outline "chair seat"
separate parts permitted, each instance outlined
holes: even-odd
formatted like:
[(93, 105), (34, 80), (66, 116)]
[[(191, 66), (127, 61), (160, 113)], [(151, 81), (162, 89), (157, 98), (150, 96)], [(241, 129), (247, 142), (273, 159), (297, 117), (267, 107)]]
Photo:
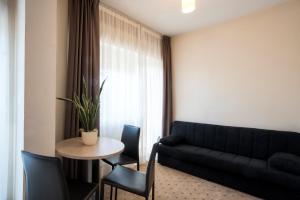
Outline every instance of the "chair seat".
[(146, 190), (146, 175), (140, 172), (121, 166), (117, 165), (114, 170), (107, 175), (103, 180), (104, 183), (112, 185), (130, 192), (142, 195), (145, 194)]
[(103, 161), (113, 166), (119, 165), (123, 165), (135, 163), (137, 162), (136, 160), (132, 158), (122, 154), (109, 158), (103, 160)]
[(99, 188), (99, 184), (93, 183), (88, 183), (75, 180), (67, 179), (67, 183), (69, 191), (70, 196), (70, 200), (82, 200), (89, 199), (86, 197), (90, 197), (96, 190), (98, 186)]

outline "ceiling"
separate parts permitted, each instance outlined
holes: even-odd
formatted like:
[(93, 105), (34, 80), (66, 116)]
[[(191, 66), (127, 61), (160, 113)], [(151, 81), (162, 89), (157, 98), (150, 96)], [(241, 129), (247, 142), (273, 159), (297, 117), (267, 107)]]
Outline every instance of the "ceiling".
[(181, 0), (100, 0), (105, 4), (118, 10), (124, 13), (130, 17), (144, 24), (161, 33), (171, 36), (187, 32), (192, 31), (198, 28), (207, 26), (222, 22), (244, 15), (278, 4), (288, 1), (289, 0), (196, 0), (196, 9), (193, 13), (187, 14), (181, 14)]

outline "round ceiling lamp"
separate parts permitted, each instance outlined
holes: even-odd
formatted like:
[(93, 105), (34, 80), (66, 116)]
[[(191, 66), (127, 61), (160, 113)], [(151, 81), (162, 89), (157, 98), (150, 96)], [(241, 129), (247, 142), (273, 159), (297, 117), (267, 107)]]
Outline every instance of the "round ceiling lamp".
[(182, 0), (182, 13), (189, 13), (193, 12), (196, 8), (196, 3), (195, 1), (197, 0)]

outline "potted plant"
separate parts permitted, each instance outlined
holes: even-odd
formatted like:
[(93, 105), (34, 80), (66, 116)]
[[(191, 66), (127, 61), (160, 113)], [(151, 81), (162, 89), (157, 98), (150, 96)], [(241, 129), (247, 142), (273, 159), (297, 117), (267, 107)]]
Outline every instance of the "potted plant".
[(105, 81), (105, 79), (102, 83), (97, 96), (93, 101), (92, 97), (88, 94), (88, 92), (87, 84), (84, 78), (83, 79), (83, 88), (82, 95), (80, 96), (76, 94), (75, 93), (73, 99), (65, 98), (57, 98), (57, 99), (65, 101), (70, 102), (74, 105), (78, 115), (81, 127), (81, 134), (82, 140), (85, 145), (94, 145), (97, 143), (98, 137), (98, 131), (96, 128), (96, 122), (100, 107), (100, 96), (102, 92)]

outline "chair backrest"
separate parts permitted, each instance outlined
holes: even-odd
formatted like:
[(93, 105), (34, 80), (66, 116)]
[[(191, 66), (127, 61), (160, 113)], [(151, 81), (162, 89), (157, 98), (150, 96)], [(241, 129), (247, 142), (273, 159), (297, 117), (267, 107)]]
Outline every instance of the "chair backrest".
[(132, 158), (138, 161), (139, 159), (139, 144), (140, 132), (140, 128), (138, 127), (133, 126), (129, 125), (124, 125), (121, 141), (123, 142), (125, 146), (124, 150), (122, 154), (123, 154)]
[(66, 181), (64, 175), (61, 163), (59, 159), (54, 157), (49, 157), (33, 154), (22, 150), (22, 156), (24, 169), (26, 177), (26, 200), (54, 200), (52, 199), (59, 200), (69, 200), (69, 193)]
[(146, 173), (146, 189), (147, 191), (145, 192), (149, 193), (151, 189), (151, 187), (154, 181), (155, 175), (155, 159), (159, 144), (160, 143), (155, 143), (152, 148), (152, 149), (149, 160)]

